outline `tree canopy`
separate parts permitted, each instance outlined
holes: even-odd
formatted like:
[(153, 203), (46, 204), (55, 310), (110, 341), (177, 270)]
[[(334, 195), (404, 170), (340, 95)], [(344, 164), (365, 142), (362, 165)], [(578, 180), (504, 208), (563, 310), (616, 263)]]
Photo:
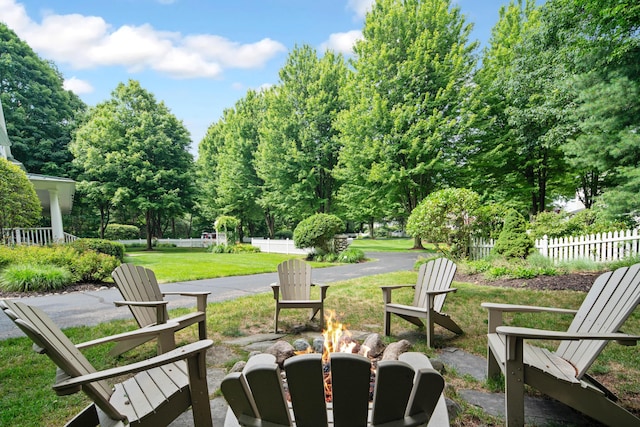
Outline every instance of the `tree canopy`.
[(28, 172), (64, 177), (70, 177), (72, 156), (67, 148), (78, 122), (78, 118), (87, 107), (73, 92), (63, 89), (63, 78), (53, 63), (43, 60), (7, 26), (0, 22), (0, 95), (4, 110), (8, 134), (12, 144), (12, 154), (18, 161), (22, 162)]
[(193, 159), (188, 150), (190, 140), (188, 132), (182, 123), (173, 116), (163, 102), (157, 103), (153, 95), (142, 88), (139, 82), (130, 80), (127, 85), (120, 83), (112, 94), (112, 99), (98, 105), (90, 111), (87, 122), (79, 128), (71, 148), (77, 165), (82, 171), (83, 184), (99, 208), (107, 210), (114, 208), (144, 212), (143, 222), (146, 226), (147, 250), (152, 248), (152, 237), (161, 235), (160, 222), (181, 215), (191, 207), (194, 189), (192, 169)]

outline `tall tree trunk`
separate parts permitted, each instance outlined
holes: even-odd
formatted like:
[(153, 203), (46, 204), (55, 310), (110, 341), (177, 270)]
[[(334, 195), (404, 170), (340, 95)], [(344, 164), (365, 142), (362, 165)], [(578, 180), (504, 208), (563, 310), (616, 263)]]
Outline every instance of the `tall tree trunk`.
[(416, 236), (414, 238), (414, 244), (412, 249), (424, 249), (424, 247), (422, 244), (422, 240), (420, 237)]
[(146, 241), (147, 245), (146, 250), (150, 251), (153, 250), (152, 245), (152, 215), (150, 210), (147, 210), (145, 214), (146, 228)]
[(374, 226), (374, 219), (372, 216), (369, 220), (368, 226), (369, 226), (370, 237), (371, 239), (375, 239)]

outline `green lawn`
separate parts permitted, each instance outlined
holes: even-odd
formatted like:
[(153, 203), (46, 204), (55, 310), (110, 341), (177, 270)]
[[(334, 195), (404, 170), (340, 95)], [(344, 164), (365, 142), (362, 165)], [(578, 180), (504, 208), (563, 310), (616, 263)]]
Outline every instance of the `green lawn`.
[[(377, 239), (353, 239), (350, 247), (361, 249), (365, 252), (395, 252), (412, 250), (414, 243), (413, 238), (379, 238)], [(433, 244), (425, 244), (425, 250), (417, 250), (417, 252), (432, 252), (435, 250)]]
[(150, 268), (155, 272), (159, 282), (163, 283), (181, 281), (197, 280), (202, 279), (273, 272), (277, 271), (277, 265), (281, 262), (295, 256), (282, 254), (252, 253), (227, 254), (209, 253), (202, 248), (159, 248), (152, 251), (136, 250), (126, 250), (125, 261)]

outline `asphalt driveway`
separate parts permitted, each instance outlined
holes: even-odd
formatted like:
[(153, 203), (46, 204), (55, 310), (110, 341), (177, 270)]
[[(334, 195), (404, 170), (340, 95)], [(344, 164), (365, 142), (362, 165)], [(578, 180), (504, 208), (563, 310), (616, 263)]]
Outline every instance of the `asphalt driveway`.
[[(56, 324), (62, 328), (85, 325), (90, 326), (116, 319), (132, 317), (127, 307), (115, 307), (114, 302), (123, 298), (115, 287), (103, 290), (76, 292), (65, 294), (20, 298), (16, 300), (39, 307), (49, 315)], [(271, 291), (269, 285), (277, 280), (277, 273), (262, 274), (170, 283), (160, 285), (163, 291), (211, 291), (208, 301), (213, 302), (235, 298), (246, 295)], [(395, 252), (374, 252), (366, 254), (371, 261), (363, 263), (313, 269), (313, 279), (317, 282), (330, 283), (365, 276), (412, 269), (415, 262), (418, 258), (419, 253)], [(23, 336), (23, 333), (3, 314), (0, 318), (0, 339)], [(193, 298), (170, 297), (169, 309), (193, 305)]]

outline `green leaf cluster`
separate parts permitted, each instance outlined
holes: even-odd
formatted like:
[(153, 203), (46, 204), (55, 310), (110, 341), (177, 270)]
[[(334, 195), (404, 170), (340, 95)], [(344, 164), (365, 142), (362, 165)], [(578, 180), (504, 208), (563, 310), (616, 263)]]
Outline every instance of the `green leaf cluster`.
[(41, 216), (41, 205), (38, 198), (32, 183), (28, 179), (25, 172), (16, 165), (3, 158), (0, 157), (0, 242), (5, 235), (4, 232), (15, 228), (36, 226)]
[(295, 229), (293, 237), (296, 248), (314, 248), (322, 254), (330, 253), (334, 252), (333, 247), (333, 239), (336, 234), (344, 230), (344, 224), (342, 220), (335, 215), (327, 214), (315, 214), (301, 221)]
[(461, 258), (466, 257), (470, 239), (474, 229), (473, 221), (476, 212), (480, 205), (480, 196), (472, 190), (457, 188), (450, 188), (434, 192), (425, 198), (412, 212), (407, 222), (407, 232), (411, 235), (435, 244), (437, 249), (452, 257)]

